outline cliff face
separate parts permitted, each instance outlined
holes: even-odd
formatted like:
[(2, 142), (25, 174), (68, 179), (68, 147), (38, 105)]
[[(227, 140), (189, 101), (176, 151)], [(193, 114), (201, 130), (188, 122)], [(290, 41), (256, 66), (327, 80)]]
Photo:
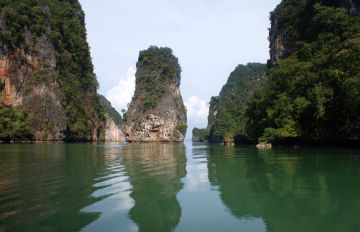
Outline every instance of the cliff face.
[[(65, 110), (60, 101), (59, 87), (56, 79), (57, 75), (57, 61), (54, 46), (49, 36), (51, 26), (47, 25), (43, 34), (39, 37), (33, 40), (31, 31), (25, 26), (22, 34), (24, 45), (33, 48), (27, 51), (23, 48), (14, 48), (2, 38), (0, 38), (0, 105), (17, 108), (23, 110), (32, 116), (30, 124), (33, 129), (34, 139), (39, 140), (62, 140), (64, 136), (63, 132), (66, 128), (66, 121)], [(6, 31), (6, 19), (3, 12), (0, 17), (0, 31)], [(47, 120), (45, 125), (43, 119)]]
[(84, 15), (78, 2), (74, 1), (46, 0), (28, 1), (13, 0), (13, 1), (1, 1), (0, 24), (0, 106), (13, 108), (23, 112), (27, 115), (26, 121), (30, 126), (30, 132), (34, 140), (98, 140), (99, 132), (104, 120), (96, 91), (98, 85), (94, 74), (89, 52), (89, 48), (86, 39), (86, 32), (84, 24)]
[(112, 118), (107, 115), (105, 115), (105, 117), (104, 140), (102, 141), (109, 142), (125, 142), (126, 140), (125, 136), (122, 130), (121, 129), (120, 125), (116, 124)]
[(222, 136), (218, 136), (214, 135), (214, 127), (216, 120), (217, 115), (219, 111), (219, 97), (221, 96), (212, 96), (210, 102), (209, 106), (208, 123), (207, 129), (208, 135), (208, 141), (214, 143), (221, 143), (223, 140)]
[(360, 32), (359, 1), (349, 0), (283, 0), (271, 15), (272, 26), (270, 32), (270, 68), (267, 73), (268, 83), (262, 92), (252, 100), (247, 113), (249, 117), (248, 128), (252, 128), (248, 132), (253, 138), (257, 138), (261, 142), (268, 142), (284, 144), (317, 144), (321, 143), (330, 144), (355, 144), (359, 142), (360, 134), (360, 75)]
[(269, 31), (270, 51), (270, 65), (274, 65), (278, 62), (277, 61), (290, 55), (293, 51), (295, 46), (294, 41), (294, 39), (284, 30), (275, 26), (278, 24), (277, 19), (277, 15), (275, 11), (270, 13), (270, 15), (271, 27)]
[(265, 77), (266, 68), (266, 64), (250, 63), (246, 65), (240, 65), (231, 73), (227, 82), (223, 87), (218, 97), (211, 97), (208, 120), (208, 127), (207, 129), (210, 142), (219, 143), (233, 144), (237, 142), (248, 142), (249, 139), (246, 133), (246, 128), (247, 117), (246, 115), (247, 105), (257, 89), (258, 91), (266, 82), (266, 75)]
[(124, 119), (123, 129), (126, 135), (128, 141), (133, 142), (139, 141), (152, 142), (164, 141), (168, 142), (175, 141), (183, 141), (185, 136), (187, 127), (186, 120), (186, 112), (179, 89), (181, 79), (180, 75), (181, 69), (178, 63), (178, 59), (173, 55), (171, 49), (167, 48), (150, 47), (148, 50), (142, 51), (141, 50), (137, 64), (136, 81), (136, 89), (131, 103)]
[(122, 118), (120, 114), (113, 108), (111, 104), (104, 96), (100, 95), (100, 101), (105, 111), (105, 120), (103, 128), (102, 127), (100, 131), (102, 132), (99, 137), (100, 142), (101, 141), (108, 142), (125, 142), (126, 140), (125, 136), (121, 128)]
[(296, 44), (297, 40), (302, 39), (306, 36), (306, 26), (299, 26), (312, 15), (313, 8), (316, 3), (323, 4), (321, 5), (341, 8), (341, 7), (345, 8), (350, 16), (360, 16), (360, 2), (357, 0), (315, 0), (317, 1), (309, 0), (283, 0), (270, 15), (271, 27), (269, 31), (270, 53), (270, 57), (269, 64), (272, 66), (276, 64), (279, 60), (287, 57), (296, 51)]

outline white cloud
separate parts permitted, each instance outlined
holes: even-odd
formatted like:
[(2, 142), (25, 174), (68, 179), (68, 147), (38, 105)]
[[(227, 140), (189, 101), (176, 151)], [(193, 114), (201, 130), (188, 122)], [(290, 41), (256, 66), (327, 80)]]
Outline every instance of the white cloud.
[(186, 102), (185, 100), (185, 105), (187, 109), (187, 113), (189, 118), (206, 119), (207, 119), (209, 109), (209, 105), (203, 100), (196, 96), (190, 96)]
[(207, 164), (202, 163), (198, 163), (196, 164), (190, 165), (189, 169), (190, 169), (188, 174), (187, 176), (188, 184), (187, 182), (187, 187), (190, 192), (194, 192), (199, 191), (203, 186), (204, 188), (204, 183), (208, 183), (209, 182), (207, 168)]
[(106, 98), (111, 102), (113, 107), (119, 112), (123, 109), (127, 109), (127, 104), (130, 103), (135, 90), (135, 69), (131, 67), (129, 67), (125, 78), (120, 79), (119, 83), (108, 91), (106, 95)]

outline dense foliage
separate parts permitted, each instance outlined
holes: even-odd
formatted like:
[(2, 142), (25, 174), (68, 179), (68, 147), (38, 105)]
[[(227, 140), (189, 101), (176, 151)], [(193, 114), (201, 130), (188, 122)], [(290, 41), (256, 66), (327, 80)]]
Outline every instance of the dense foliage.
[(209, 119), (209, 124), (208, 128), (209, 130), (210, 140), (214, 140), (215, 137), (219, 137), (225, 140), (233, 141), (234, 139), (247, 140), (247, 135), (245, 129), (245, 125), (247, 120), (246, 115), (247, 105), (256, 90), (260, 89), (265, 82), (266, 64), (250, 63), (246, 65), (240, 65), (231, 73), (227, 82), (223, 87), (218, 98), (213, 97), (210, 104), (210, 110)]
[(0, 3), (1, 12), (5, 20), (6, 28), (0, 31), (0, 38), (8, 42), (13, 48), (18, 47), (22, 47), (28, 49), (25, 45), (25, 39), (23, 35), (23, 31), (25, 27), (32, 32), (34, 37), (40, 36), (44, 31), (46, 25), (45, 18), (45, 13), (42, 7), (38, 5), (36, 0), (2, 0)]
[(98, 84), (94, 73), (88, 45), (86, 39), (86, 32), (84, 20), (84, 14), (78, 1), (70, 0), (65, 1), (55, 0), (46, 0), (50, 8), (51, 14), (51, 23), (52, 27), (51, 36), (58, 54), (59, 70), (59, 83), (63, 93), (62, 98), (63, 104), (66, 108), (68, 122), (68, 126), (73, 137), (85, 137), (92, 129), (96, 128), (99, 120), (102, 116), (103, 108), (101, 107), (97, 93)]
[(260, 138), (259, 141), (282, 142), (347, 141), (358, 140), (360, 136), (360, 18), (356, 16), (350, 16), (347, 9), (340, 7), (343, 1), (325, 1), (321, 4), (312, 1), (284, 0), (276, 9), (277, 24), (272, 26), (277, 27), (289, 34), (296, 46), (290, 56), (280, 60), (268, 71), (268, 85), (253, 98), (247, 112), (248, 121), (247, 130), (253, 139)]
[[(61, 102), (66, 111), (67, 127), (67, 139), (81, 139), (88, 138), (90, 133), (96, 128), (103, 115), (103, 109), (100, 104), (99, 99), (96, 92), (98, 87), (97, 81), (93, 71), (93, 67), (86, 38), (86, 31), (84, 23), (84, 14), (78, 1), (76, 0), (45, 0), (41, 1), (33, 0), (2, 0), (0, 3), (1, 13), (5, 25), (4, 29), (0, 33), (0, 39), (7, 44), (9, 49), (14, 51), (22, 49), (25, 53), (36, 55), (36, 49), (32, 46), (37, 40), (45, 35), (51, 39), (56, 52), (58, 77), (56, 77), (56, 81), (60, 88)], [(33, 41), (29, 41), (28, 37), (29, 32)], [(50, 76), (46, 78), (54, 78)]]
[(0, 106), (0, 141), (4, 141), (8, 142), (13, 141), (18, 141), (27, 140), (31, 139), (30, 127), (27, 122), (28, 119), (26, 114), (24, 112), (7, 107)]
[(207, 142), (208, 140), (208, 134), (207, 129), (205, 129), (195, 128), (197, 127), (193, 128), (192, 133), (192, 141), (195, 142)]
[(138, 70), (136, 78), (137, 91), (139, 91), (134, 94), (140, 93), (144, 95), (143, 104), (143, 109), (146, 110), (154, 108), (158, 103), (159, 99), (164, 95), (165, 91), (165, 87), (164, 83), (171, 81), (172, 78), (180, 78), (181, 69), (178, 63), (178, 59), (174, 56), (172, 50), (166, 47), (160, 47), (152, 46), (148, 49), (140, 52), (139, 59), (137, 65)]

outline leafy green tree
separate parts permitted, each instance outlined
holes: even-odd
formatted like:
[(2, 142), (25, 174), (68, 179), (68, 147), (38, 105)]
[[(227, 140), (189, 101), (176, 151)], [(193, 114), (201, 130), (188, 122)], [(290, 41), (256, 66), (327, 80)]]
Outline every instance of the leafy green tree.
[[(261, 141), (268, 141), (277, 143), (299, 142), (334, 141), (343, 142), (356, 140), (360, 139), (360, 106), (359, 102), (360, 64), (360, 18), (356, 16), (350, 16), (345, 8), (341, 7), (341, 4), (333, 5), (326, 2), (321, 4), (313, 1), (306, 1), (294, 8), (293, 1), (288, 0), (282, 2), (275, 11), (279, 23), (275, 26), (284, 31), (290, 30), (295, 31), (292, 43), (297, 45), (291, 55), (278, 61), (275, 66), (271, 67), (268, 72), (268, 84), (257, 94), (251, 100), (246, 114), (248, 118), (246, 130), (253, 138), (257, 138)], [(293, 15), (302, 15), (301, 20), (294, 18), (289, 18), (288, 11), (294, 11), (298, 11)]]
[(266, 64), (250, 63), (246, 65), (240, 65), (231, 73), (227, 82), (223, 87), (218, 98), (212, 98), (210, 104), (209, 124), (208, 129), (210, 138), (216, 137), (230, 141), (237, 140), (237, 137), (244, 142), (250, 139), (246, 131), (246, 124), (247, 120), (246, 111), (250, 100), (254, 93), (263, 86), (266, 81), (265, 73), (266, 71)]
[(14, 109), (7, 107), (0, 106), (0, 141), (10, 142), (11, 141), (16, 141), (27, 140), (31, 139), (30, 128), (29, 124), (27, 122), (27, 115), (22, 111)]

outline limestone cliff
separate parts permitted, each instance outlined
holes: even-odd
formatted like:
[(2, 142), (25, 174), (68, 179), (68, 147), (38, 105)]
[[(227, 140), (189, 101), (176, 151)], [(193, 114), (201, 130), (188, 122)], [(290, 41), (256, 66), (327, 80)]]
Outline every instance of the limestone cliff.
[(126, 140), (125, 136), (122, 130), (121, 129), (120, 125), (116, 124), (114, 121), (109, 115), (105, 115), (106, 120), (105, 121), (105, 126), (104, 130), (105, 136), (103, 141), (108, 142), (125, 142)]
[(246, 114), (247, 106), (255, 92), (263, 87), (267, 80), (265, 73), (267, 68), (265, 64), (254, 63), (250, 63), (246, 65), (239, 65), (230, 75), (227, 82), (223, 87), (218, 97), (212, 97), (210, 102), (207, 132), (208, 130), (208, 138), (209, 142), (230, 144), (249, 142), (249, 139), (246, 132), (246, 124), (248, 119)]
[(269, 31), (270, 53), (270, 58), (269, 63), (271, 66), (275, 65), (278, 61), (291, 55), (296, 49), (296, 41), (305, 37), (307, 32), (304, 26), (300, 26), (311, 14), (315, 3), (321, 3), (322, 5), (336, 7), (343, 7), (347, 9), (349, 15), (356, 16), (360, 15), (360, 0), (318, 0), (314, 1), (310, 0), (283, 0), (270, 15), (271, 27)]
[(158, 141), (170, 142), (174, 141), (178, 142), (183, 141), (186, 133), (187, 125), (186, 110), (184, 106), (179, 87), (181, 79), (180, 75), (181, 69), (177, 59), (173, 54), (171, 49), (167, 48), (160, 48), (152, 46), (148, 49), (140, 52), (137, 64), (136, 81), (136, 87), (135, 92), (128, 110), (124, 118), (123, 129), (129, 142), (143, 141), (146, 142), (160, 142)]
[(360, 39), (360, 33), (359, 0), (282, 0), (271, 15), (270, 46), (270, 67), (267, 73), (268, 83), (263, 90), (253, 98), (249, 105), (247, 113), (249, 117), (247, 125), (249, 135), (260, 142), (287, 145), (315, 144), (342, 145), (359, 145), (360, 131), (360, 75)]
[(216, 119), (219, 109), (219, 96), (212, 96), (210, 102), (209, 107), (208, 122), (207, 129), (208, 137), (208, 141), (214, 143), (221, 143), (223, 140), (221, 136), (218, 136), (214, 135), (213, 130), (213, 128), (215, 124)]
[(293, 39), (290, 34), (281, 28), (278, 28), (276, 25), (278, 24), (276, 11), (270, 13), (270, 17), (271, 25), (272, 25), (269, 31), (270, 51), (270, 65), (274, 65), (278, 62), (277, 61), (290, 55), (293, 51), (295, 47), (294, 39)]
[(0, 1), (0, 107), (8, 107), (23, 112), (26, 116), (26, 121), (30, 126), (30, 133), (33, 140), (97, 140), (99, 136), (99, 130), (104, 122), (102, 111), (96, 91), (98, 86), (96, 78), (93, 72), (93, 68), (86, 39), (86, 32), (84, 22), (84, 14), (78, 1), (43, 0), (29, 1), (14, 0), (10, 1)]
[[(23, 40), (24, 47), (14, 47), (1, 36), (0, 41), (0, 105), (21, 109), (33, 116), (30, 123), (33, 129), (34, 137), (37, 140), (62, 140), (64, 137), (63, 131), (66, 131), (66, 117), (65, 110), (60, 101), (59, 85), (56, 80), (57, 74), (57, 61), (55, 48), (49, 36), (50, 32), (50, 25), (47, 24), (43, 34), (34, 40), (31, 32), (25, 25), (21, 37)], [(3, 9), (0, 18), (0, 31), (7, 31), (7, 24), (12, 22), (7, 22)], [(30, 49), (25, 49), (26, 45)]]
[(105, 112), (105, 119), (104, 126), (101, 130), (102, 134), (98, 137), (100, 141), (109, 142), (125, 142), (125, 136), (121, 128), (122, 119), (120, 114), (113, 108), (111, 104), (104, 96), (100, 95), (100, 99), (101, 103), (104, 108)]

